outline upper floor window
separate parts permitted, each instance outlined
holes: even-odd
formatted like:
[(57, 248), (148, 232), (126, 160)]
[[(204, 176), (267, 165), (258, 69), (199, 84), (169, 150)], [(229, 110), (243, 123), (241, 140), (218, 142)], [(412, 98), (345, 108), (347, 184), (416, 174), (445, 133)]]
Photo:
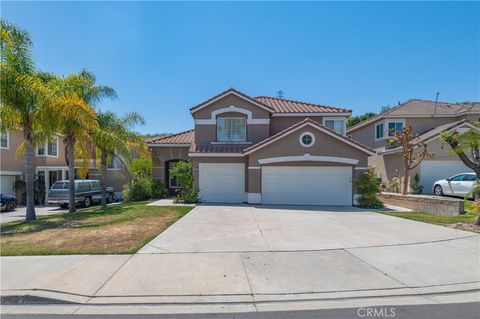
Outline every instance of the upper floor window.
[(388, 122), (388, 136), (394, 136), (395, 134), (395, 132), (399, 132), (403, 130), (404, 124), (402, 121), (398, 121), (393, 122)]
[(383, 139), (384, 137), (384, 124), (382, 123), (375, 125), (375, 138), (376, 140)]
[(0, 148), (4, 149), (8, 149), (9, 147), (9, 133), (7, 132), (1, 132), (0, 144)]
[(58, 138), (54, 136), (48, 143), (44, 144), (39, 144), (37, 147), (37, 156), (51, 156), (55, 157), (58, 156)]
[(344, 135), (345, 133), (345, 121), (342, 119), (327, 119), (324, 121), (324, 125), (329, 128), (333, 130), (339, 134)]
[(217, 120), (217, 141), (222, 142), (246, 142), (246, 118), (242, 117), (218, 117)]

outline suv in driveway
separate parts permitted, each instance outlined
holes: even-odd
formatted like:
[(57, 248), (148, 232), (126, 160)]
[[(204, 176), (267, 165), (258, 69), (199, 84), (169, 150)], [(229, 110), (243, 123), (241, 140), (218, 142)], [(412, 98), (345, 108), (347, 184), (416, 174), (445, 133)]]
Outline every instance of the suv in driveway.
[[(101, 202), (101, 180), (75, 180), (75, 204), (81, 204), (85, 207), (89, 207), (94, 202)], [(48, 193), (48, 204), (58, 204), (62, 208), (68, 207), (69, 197), (69, 180), (62, 180), (54, 183)], [(115, 194), (112, 187), (106, 187), (107, 195), (107, 203), (112, 203), (115, 199)]]

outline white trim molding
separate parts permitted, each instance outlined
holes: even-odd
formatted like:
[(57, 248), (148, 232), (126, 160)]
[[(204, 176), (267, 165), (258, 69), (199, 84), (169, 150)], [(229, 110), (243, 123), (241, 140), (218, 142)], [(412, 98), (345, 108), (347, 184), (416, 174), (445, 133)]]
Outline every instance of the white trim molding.
[(191, 144), (155, 144), (149, 143), (151, 144), (147, 144), (148, 147), (190, 147)]
[(250, 204), (261, 204), (261, 193), (247, 193), (247, 202)]
[(10, 171), (0, 170), (0, 176), (19, 176), (23, 174), (23, 172), (21, 171)]
[(311, 112), (309, 113), (276, 113), (272, 114), (272, 117), (295, 117), (314, 116), (322, 117), (327, 116), (351, 116), (352, 114), (351, 112), (339, 113), (316, 112)]
[(256, 167), (249, 166), (248, 169), (251, 170), (259, 170), (262, 168), (260, 166)]
[(359, 162), (359, 160), (350, 158), (337, 157), (325, 156), (312, 156), (307, 153), (302, 156), (294, 156), (276, 157), (261, 159), (257, 160), (261, 165), (265, 164), (285, 162), (307, 161), (326, 162), (331, 162), (355, 165)]
[(370, 169), (370, 167), (354, 167), (354, 170), (366, 170)]
[(252, 98), (247, 98), (235, 92), (235, 91), (230, 90), (222, 94), (214, 99), (211, 100), (200, 107), (190, 110), (191, 114), (193, 114), (198, 111), (215, 102), (231, 94), (232, 94), (246, 101), (263, 109), (271, 113), (275, 112), (270, 108), (260, 103)]
[(271, 119), (253, 119), (251, 111), (243, 108), (237, 107), (233, 105), (228, 106), (230, 107), (221, 108), (211, 112), (211, 119), (194, 119), (195, 125), (216, 125), (217, 115), (225, 113), (229, 113), (232, 112), (244, 114), (247, 116), (247, 124), (269, 124)]
[(242, 157), (245, 155), (241, 153), (188, 153), (188, 156), (193, 157)]

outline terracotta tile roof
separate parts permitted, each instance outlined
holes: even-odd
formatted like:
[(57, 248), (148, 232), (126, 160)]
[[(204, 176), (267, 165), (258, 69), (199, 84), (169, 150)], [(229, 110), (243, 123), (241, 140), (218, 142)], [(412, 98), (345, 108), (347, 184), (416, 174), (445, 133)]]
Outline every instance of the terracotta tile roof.
[(194, 141), (194, 129), (174, 134), (156, 139), (152, 139), (147, 143), (151, 144), (192, 144)]
[[(473, 125), (472, 123), (465, 119), (458, 121), (449, 123), (442, 125), (436, 127), (426, 131), (418, 135), (414, 143), (417, 144), (424, 143), (438, 136), (443, 132), (451, 130), (464, 125), (465, 124), (469, 124)], [(389, 149), (385, 149), (379, 152), (379, 154), (387, 154), (396, 153), (401, 151), (401, 147), (397, 147)]]
[(262, 102), (255, 99), (239, 91), (232, 87), (222, 92), (203, 102), (197, 105), (190, 108), (190, 111), (194, 111), (210, 103), (216, 99), (228, 93), (234, 93), (244, 98), (245, 99), (250, 101), (254, 103), (260, 104), (265, 108), (274, 113), (274, 109), (269, 106), (262, 103)]
[(246, 144), (223, 144), (201, 145), (197, 145), (193, 142), (191, 146), (190, 145), (189, 153), (242, 153), (242, 151), (250, 145)]
[(309, 118), (305, 119), (277, 133), (262, 141), (243, 150), (244, 153), (247, 153), (257, 149), (271, 141), (281, 136), (286, 135), (306, 123), (309, 123), (320, 127), (328, 131), (337, 137), (346, 142), (353, 143), (371, 153), (375, 153), (375, 151), (369, 147), (362, 144), (352, 139), (350, 139), (343, 135), (339, 134), (333, 130)]
[(324, 113), (350, 113), (351, 109), (333, 107), (317, 104), (303, 102), (301, 101), (291, 100), (265, 96), (260, 96), (255, 98), (258, 101), (264, 104), (269, 106), (275, 110), (275, 113), (315, 113), (319, 112)]
[(465, 113), (472, 112), (480, 113), (480, 102), (464, 103), (455, 103), (439, 102), (435, 103), (435, 101), (418, 99), (411, 99), (394, 107), (378, 115), (363, 121), (347, 129), (347, 132), (350, 132), (381, 119), (391, 116), (399, 117), (400, 116), (430, 116), (434, 115), (447, 116), (451, 115), (453, 117), (460, 116)]

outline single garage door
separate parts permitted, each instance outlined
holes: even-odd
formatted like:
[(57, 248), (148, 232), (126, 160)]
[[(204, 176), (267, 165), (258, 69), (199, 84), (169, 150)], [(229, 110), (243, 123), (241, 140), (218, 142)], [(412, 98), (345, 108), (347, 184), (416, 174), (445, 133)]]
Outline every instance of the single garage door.
[(245, 165), (242, 163), (199, 163), (199, 175), (200, 201), (205, 202), (232, 203), (241, 203), (246, 201), (245, 184)]
[(3, 194), (14, 195), (14, 191), (13, 188), (15, 181), (15, 176), (0, 176), (0, 190), (1, 194)]
[(435, 181), (448, 178), (459, 173), (472, 172), (472, 170), (464, 165), (461, 161), (445, 161), (423, 160), (420, 165), (420, 183), (424, 186), (423, 193), (428, 194), (433, 194), (432, 188)]
[(352, 167), (295, 167), (279, 166), (277, 167), (262, 167), (262, 204), (269, 204), (306, 205), (331, 205), (352, 206)]

